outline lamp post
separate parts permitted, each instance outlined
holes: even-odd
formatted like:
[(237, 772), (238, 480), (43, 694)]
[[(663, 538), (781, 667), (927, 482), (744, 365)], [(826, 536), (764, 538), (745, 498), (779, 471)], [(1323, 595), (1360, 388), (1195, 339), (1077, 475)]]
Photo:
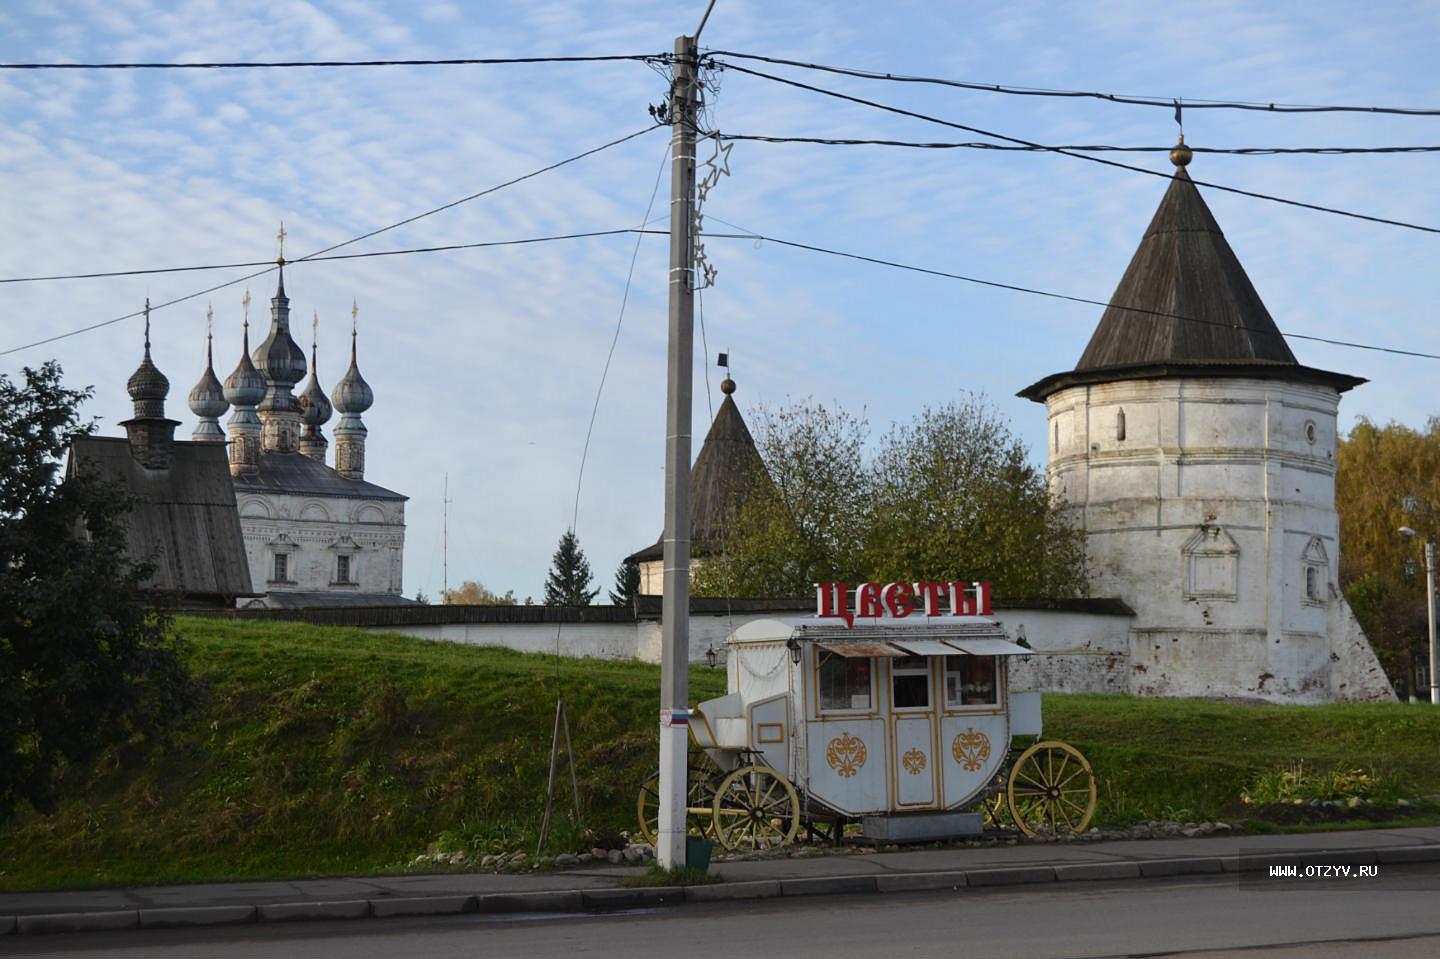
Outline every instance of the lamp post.
[[(1424, 555), (1426, 578), (1428, 625), (1429, 637), (1429, 675), (1430, 699), (1432, 704), (1440, 705), (1440, 658), (1437, 659), (1435, 591), (1435, 552), (1433, 540), (1426, 539), (1424, 543)], [(1409, 527), (1400, 527), (1399, 532), (1408, 537), (1418, 537), (1416, 531)]]

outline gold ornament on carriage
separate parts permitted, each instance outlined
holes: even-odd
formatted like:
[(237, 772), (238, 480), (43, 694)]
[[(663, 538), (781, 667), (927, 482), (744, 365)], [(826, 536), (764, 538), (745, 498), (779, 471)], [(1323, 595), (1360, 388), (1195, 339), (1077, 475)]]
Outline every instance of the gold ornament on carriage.
[(846, 732), (830, 741), (826, 751), (828, 765), (843, 778), (853, 777), (865, 764), (867, 757), (866, 746), (862, 740)]
[(902, 756), (902, 767), (911, 775), (918, 775), (926, 768), (927, 759), (923, 751), (917, 748), (912, 748)]
[(957, 763), (961, 764), (963, 769), (971, 772), (978, 771), (991, 754), (991, 748), (988, 736), (972, 727), (968, 727), (965, 731), (957, 734), (952, 743), (952, 754)]

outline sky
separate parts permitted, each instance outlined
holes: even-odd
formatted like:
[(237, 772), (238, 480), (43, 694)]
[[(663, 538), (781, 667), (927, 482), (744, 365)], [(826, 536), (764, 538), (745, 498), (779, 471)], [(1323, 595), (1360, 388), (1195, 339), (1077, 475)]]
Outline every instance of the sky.
[[(207, 71), (0, 71), (0, 278), (271, 260), (281, 220), (292, 259), (507, 181), (647, 127), (668, 82), (645, 62)], [(538, 597), (556, 542), (572, 521), (601, 586), (609, 587), (621, 558), (656, 541), (662, 525), (667, 251), (665, 237), (622, 235), (495, 248), (293, 265), (286, 270), (295, 337), (308, 351), (311, 316), (318, 314), (320, 383), (329, 390), (346, 369), (351, 300), (358, 303), (359, 364), (377, 399), (368, 414), (367, 479), (408, 495), (404, 593), (437, 596), (442, 584), (442, 488), (450, 488), (448, 579)], [(1191, 7), (1139, 2), (962, 4), (717, 0), (701, 47), (979, 83), (1203, 100), (1440, 108), (1440, 77), (1433, 60), (1440, 4), (1217, 0)], [(756, 242), (714, 238), (705, 247), (717, 272), (696, 338), (695, 451), (721, 398), (714, 354), (727, 350), (746, 418), (808, 398), (862, 412), (877, 430), (971, 391), (985, 394), (1043, 463), (1044, 407), (1014, 397), (1018, 389), (1076, 363), (1102, 310)], [(1165, 189), (1165, 180), (1052, 154), (740, 142), (706, 204), (706, 229), (749, 232), (1074, 296), (1108, 300)], [(178, 0), (10, 1), (0, 6), (0, 62), (77, 62), (422, 59), (663, 53), (698, 24), (704, 1)], [(1202, 189), (1203, 194), (1281, 330), (1439, 354), (1434, 235)], [(663, 129), (346, 248), (366, 252), (632, 228), (668, 211), (667, 132)], [(815, 85), (1038, 143), (1170, 146), (1177, 131), (1172, 109), (885, 82), (752, 64)], [(1189, 169), (1195, 179), (1440, 228), (1437, 156), (1198, 156)], [(973, 135), (722, 69), (707, 96), (706, 125), (723, 133), (933, 141), (977, 140)], [(253, 268), (0, 285), (0, 352), (120, 316), (254, 272)], [(1440, 117), (1189, 109), (1183, 113), (1187, 143), (1215, 148), (1440, 145)], [(184, 398), (203, 370), (207, 304), (213, 304), (215, 367), (222, 380), (239, 360), (242, 293), (249, 287), (256, 344), (267, 326), (274, 273), (152, 313), (155, 362), (172, 382), (167, 414), (194, 429)], [(57, 359), (69, 385), (96, 389), (84, 411), (110, 436), (131, 412), (123, 384), (141, 357), (142, 320), (135, 318), (0, 356), (0, 375)], [(1420, 425), (1440, 408), (1431, 391), (1440, 361), (1291, 341), (1300, 363), (1369, 378), (1341, 402), (1342, 429), (1359, 417)], [(1117, 157), (1162, 173), (1172, 170), (1163, 152)], [(577, 480), (593, 406), (596, 416), (576, 506)], [(609, 375), (594, 403), (625, 301)]]

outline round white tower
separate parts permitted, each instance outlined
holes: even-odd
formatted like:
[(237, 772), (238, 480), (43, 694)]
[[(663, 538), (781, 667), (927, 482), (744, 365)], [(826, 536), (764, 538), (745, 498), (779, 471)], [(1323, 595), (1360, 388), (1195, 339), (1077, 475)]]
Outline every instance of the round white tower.
[[(1138, 694), (1179, 696), (1242, 695), (1287, 702), (1376, 697), (1385, 687), (1373, 655), (1338, 592), (1339, 533), (1334, 501), (1336, 422), (1340, 395), (1365, 380), (1299, 365), (1185, 169), (1192, 156), (1183, 143), (1172, 152), (1174, 178), (1076, 368), (1044, 378), (1019, 394), (1047, 406), (1050, 483), (1085, 534), (1093, 592), (1121, 598), (1137, 612), (1130, 634), (1129, 690)], [(1368, 692), (1361, 691), (1356, 669), (1369, 677)]]

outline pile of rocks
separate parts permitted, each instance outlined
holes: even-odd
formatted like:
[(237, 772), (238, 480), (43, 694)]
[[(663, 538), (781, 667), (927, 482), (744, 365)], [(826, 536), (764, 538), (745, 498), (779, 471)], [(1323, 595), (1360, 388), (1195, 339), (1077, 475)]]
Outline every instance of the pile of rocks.
[(595, 847), (581, 853), (563, 853), (553, 856), (534, 856), (522, 851), (475, 856), (462, 851), (443, 851), (433, 847), (412, 859), (411, 867), (450, 866), (491, 871), (498, 873), (515, 873), (554, 868), (572, 868), (593, 863), (616, 865), (626, 864), (639, 865), (654, 861), (655, 855), (653, 847), (646, 843), (629, 843), (622, 848), (606, 849)]

